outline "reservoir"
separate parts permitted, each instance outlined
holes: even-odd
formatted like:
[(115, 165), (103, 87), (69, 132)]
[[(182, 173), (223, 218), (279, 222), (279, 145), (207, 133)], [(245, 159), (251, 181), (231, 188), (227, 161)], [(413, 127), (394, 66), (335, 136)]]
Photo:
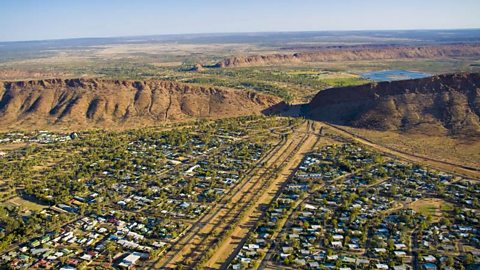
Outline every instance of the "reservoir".
[(359, 74), (362, 78), (371, 80), (379, 82), (382, 81), (392, 81), (412, 79), (416, 79), (428, 77), (432, 76), (431, 74), (413, 71), (401, 70), (383, 70), (381, 71), (375, 71)]

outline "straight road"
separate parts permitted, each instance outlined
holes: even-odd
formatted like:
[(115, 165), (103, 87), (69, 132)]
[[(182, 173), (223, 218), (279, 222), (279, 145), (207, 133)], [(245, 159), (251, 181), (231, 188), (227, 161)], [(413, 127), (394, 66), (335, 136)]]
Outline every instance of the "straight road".
[(305, 130), (309, 130), (311, 123), (305, 123), (287, 137), (282, 135), (282, 141), (265, 157), (259, 162), (260, 166), (250, 171), (247, 175), (236, 187), (231, 190), (201, 218), (191, 226), (191, 227), (172, 247), (167, 253), (150, 267), (150, 269), (174, 269), (181, 265), (186, 269), (191, 269), (199, 266), (204, 259), (208, 259), (209, 251), (213, 245), (218, 244), (219, 238), (226, 236), (225, 234), (231, 233), (231, 225), (236, 223), (245, 215), (245, 211), (251, 209), (253, 201), (267, 191), (271, 181), (272, 175), (275, 174), (276, 165), (298, 146), (303, 144), (303, 139), (306, 135), (301, 135), (300, 131), (306, 134)]

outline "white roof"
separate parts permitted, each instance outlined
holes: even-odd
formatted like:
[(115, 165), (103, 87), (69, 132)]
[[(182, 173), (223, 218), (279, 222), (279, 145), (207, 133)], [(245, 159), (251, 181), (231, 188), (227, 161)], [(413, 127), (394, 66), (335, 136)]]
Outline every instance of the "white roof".
[(135, 264), (141, 257), (138, 253), (134, 252), (135, 253), (130, 254), (122, 260), (124, 261), (122, 262), (128, 262), (132, 264)]
[(307, 203), (306, 202), (304, 206), (306, 210), (307, 209), (313, 210), (317, 209), (317, 207), (313, 205)]
[(436, 258), (435, 257), (431, 255), (428, 255), (423, 257), (424, 261), (431, 262), (435, 262), (436, 260)]
[(127, 258), (132, 255), (130, 255), (122, 261), (119, 265), (119, 266), (127, 268), (135, 264), (136, 262), (139, 258), (140, 257), (136, 258), (130, 258), (134, 260), (131, 261), (130, 259), (128, 261)]
[(89, 261), (92, 259), (92, 256), (88, 254), (85, 254), (81, 256), (80, 259), (84, 260)]

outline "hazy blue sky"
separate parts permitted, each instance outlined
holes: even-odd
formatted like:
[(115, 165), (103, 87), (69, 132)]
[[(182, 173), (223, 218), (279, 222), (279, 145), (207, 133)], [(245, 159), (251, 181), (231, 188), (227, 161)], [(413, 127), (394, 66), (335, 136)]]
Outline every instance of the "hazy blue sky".
[(480, 0), (155, 0), (0, 0), (0, 41), (15, 40), (55, 39), (60, 38), (118, 36), (187, 33), (282, 31), (407, 29), (480, 28)]

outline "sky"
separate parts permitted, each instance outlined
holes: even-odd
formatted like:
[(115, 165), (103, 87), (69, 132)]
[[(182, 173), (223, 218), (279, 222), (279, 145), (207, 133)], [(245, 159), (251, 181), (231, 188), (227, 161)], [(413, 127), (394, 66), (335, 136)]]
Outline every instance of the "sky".
[(360, 30), (450, 29), (480, 28), (480, 0), (0, 0), (0, 41), (10, 41), (98, 37), (201, 33), (266, 32), (293, 31)]

